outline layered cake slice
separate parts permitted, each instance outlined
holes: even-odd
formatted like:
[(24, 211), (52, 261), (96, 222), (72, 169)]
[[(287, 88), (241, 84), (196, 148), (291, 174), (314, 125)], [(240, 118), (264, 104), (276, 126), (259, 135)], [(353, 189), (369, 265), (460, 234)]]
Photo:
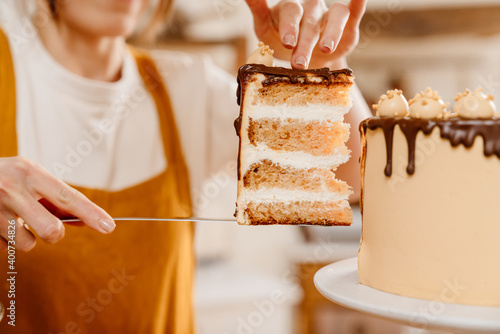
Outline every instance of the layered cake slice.
[(351, 108), (350, 88), (353, 84), (353, 76), (350, 70), (331, 71), (327, 68), (311, 70), (295, 70), (272, 66), (271, 50), (262, 45), (257, 54), (266, 64), (247, 64), (240, 68), (238, 78), (238, 101), (240, 105), (240, 115), (235, 124), (240, 139), (238, 177), (237, 219), (239, 224), (251, 225), (274, 224), (349, 225), (353, 219), (348, 200), (351, 190), (346, 183), (335, 178), (334, 170), (349, 159), (350, 151), (345, 144), (349, 136), (349, 125), (343, 122), (343, 117)]

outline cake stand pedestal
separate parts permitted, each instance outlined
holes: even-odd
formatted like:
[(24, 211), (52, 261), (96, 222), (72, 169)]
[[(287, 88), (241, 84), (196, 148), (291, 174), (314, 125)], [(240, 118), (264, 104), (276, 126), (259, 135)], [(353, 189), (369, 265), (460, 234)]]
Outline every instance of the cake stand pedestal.
[(358, 282), (357, 267), (357, 258), (352, 258), (331, 264), (319, 270), (314, 277), (314, 283), (319, 292), (328, 299), (345, 307), (364, 313), (397, 322), (409, 326), (424, 329), (436, 329), (460, 333), (500, 333), (500, 307), (488, 307), (470, 306), (445, 303), (438, 300), (432, 301), (405, 297), (387, 293), (362, 285)]

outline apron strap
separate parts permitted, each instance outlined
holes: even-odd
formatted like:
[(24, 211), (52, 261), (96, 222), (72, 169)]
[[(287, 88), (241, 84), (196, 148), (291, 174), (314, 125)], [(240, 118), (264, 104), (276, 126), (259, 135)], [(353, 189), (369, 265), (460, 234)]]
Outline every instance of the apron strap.
[(147, 52), (131, 47), (129, 47), (137, 63), (139, 72), (147, 89), (151, 94), (155, 102), (158, 111), (159, 119), (159, 124), (162, 136), (163, 145), (166, 159), (169, 166), (174, 168), (177, 181), (177, 190), (182, 203), (183, 210), (187, 216), (191, 216), (191, 201), (188, 169), (186, 164), (178, 131), (170, 99), (165, 86), (154, 62)]

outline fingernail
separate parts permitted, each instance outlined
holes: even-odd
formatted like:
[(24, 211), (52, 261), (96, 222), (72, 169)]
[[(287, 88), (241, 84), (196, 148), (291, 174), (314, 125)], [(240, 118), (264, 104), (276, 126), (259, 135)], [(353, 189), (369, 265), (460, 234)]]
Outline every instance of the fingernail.
[(298, 65), (302, 66), (304, 68), (308, 67), (307, 66), (307, 61), (305, 57), (301, 56), (300, 56), (296, 58), (295, 63)]
[(330, 52), (332, 51), (334, 47), (334, 43), (333, 40), (325, 40), (323, 44), (323, 46), (329, 50)]
[(295, 41), (295, 36), (291, 34), (287, 34), (286, 36), (285, 34), (284, 40), (285, 44), (292, 47), (295, 47), (296, 42)]
[(108, 233), (112, 232), (115, 229), (116, 225), (113, 221), (106, 219), (102, 219), (100, 222), (100, 226), (103, 231), (103, 232)]

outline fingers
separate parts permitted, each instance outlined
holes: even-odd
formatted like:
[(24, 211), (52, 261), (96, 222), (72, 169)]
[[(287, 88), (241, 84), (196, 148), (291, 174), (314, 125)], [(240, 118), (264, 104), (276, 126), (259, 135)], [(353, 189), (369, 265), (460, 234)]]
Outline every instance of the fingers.
[[(30, 172), (34, 174), (31, 176), (30, 190), (35, 197), (44, 198), (58, 208), (80, 219), (88, 226), (102, 233), (109, 233), (113, 231), (116, 225), (111, 217), (102, 209), (76, 190), (72, 188), (57, 178), (53, 176), (46, 170), (39, 166), (37, 166)], [(37, 206), (44, 209), (37, 212), (43, 211), (48, 212), (40, 203), (36, 202)], [(63, 228), (61, 223), (57, 228)], [(34, 204), (30, 203), (34, 207), (38, 207)], [(21, 217), (25, 218), (24, 216), (18, 213)], [(30, 226), (34, 227), (28, 222)]]
[[(74, 219), (77, 218), (73, 215), (57, 207), (44, 198), (41, 198), (39, 201), (40, 204), (53, 215), (60, 219)], [(85, 223), (81, 222), (82, 221), (79, 221), (75, 222), (65, 222), (66, 225), (79, 226), (85, 226)]]
[[(42, 240), (50, 244), (55, 243), (63, 238), (65, 233), (65, 229), (62, 223), (59, 219), (48, 212), (40, 203), (36, 201), (28, 194), (21, 196), (13, 201), (12, 201), (10, 206), (17, 216), (22, 217), (23, 221), (30, 226)], [(21, 237), (27, 230), (22, 223), (17, 227), (16, 235), (16, 239)], [(17, 246), (17, 239), (16, 242), (16, 247)]]
[(278, 30), (279, 32), (281, 43), (287, 48), (292, 49), (296, 46), (299, 33), (299, 29), (301, 20), (303, 15), (303, 9), (300, 3), (296, 0), (287, 0), (280, 3), (278, 8), (279, 24)]
[(323, 14), (325, 10), (323, 1), (315, 0), (309, 0), (304, 3), (304, 12), (300, 26), (300, 31), (297, 45), (292, 54), (291, 62), (292, 68), (307, 69), (313, 51), (319, 39), (321, 26), (320, 25)]
[[(26, 251), (34, 247), (36, 242), (35, 237), (31, 230), (47, 243), (54, 243), (63, 238), (65, 231), (63, 224), (54, 214), (59, 214), (63, 216), (74, 216), (79, 218), (87, 225), (94, 229), (103, 233), (110, 233), (115, 228), (115, 224), (111, 217), (102, 209), (93, 203), (82, 194), (52, 175), (41, 166), (22, 157), (13, 157), (9, 158), (0, 158), (0, 249), (5, 246), (5, 241), (9, 246), (15, 236), (16, 248)], [(15, 220), (13, 218), (20, 217)]]
[(349, 6), (350, 17), (349, 18), (349, 25), (355, 27), (359, 26), (360, 23), (363, 16), (365, 12), (367, 0), (351, 0)]
[(345, 27), (348, 21), (350, 16), (350, 12), (349, 8), (345, 5), (341, 3), (336, 3), (331, 6), (327, 14), (327, 18), (326, 25), (324, 29), (322, 37), (319, 44), (320, 50), (324, 53), (332, 53), (336, 48), (339, 43), (343, 33)]
[[(36, 244), (36, 239), (32, 232), (25, 226), (23, 220), (19, 218), (15, 222), (16, 227), (15, 238), (16, 244), (15, 242), (16, 249), (27, 252), (33, 248)], [(7, 243), (10, 241), (7, 239)]]
[(341, 3), (336, 3), (328, 10), (324, 0), (282, 0), (275, 6), (270, 9), (266, 0), (245, 0), (254, 15), (255, 31), (257, 36), (275, 50), (275, 57), (281, 59), (290, 59), (291, 64), (292, 68), (301, 69), (307, 69), (311, 63), (315, 66), (332, 66), (333, 61), (344, 59), (356, 46), (359, 36), (359, 24), (365, 11), (367, 0), (351, 0), (348, 6)]
[(57, 207), (46, 199), (42, 197), (39, 201), (40, 204), (44, 206), (46, 210), (47, 210), (53, 215), (59, 218), (60, 219), (71, 219), (76, 218), (75, 216)]
[[(14, 220), (11, 215), (7, 214), (0, 213), (0, 250), (8, 249), (7, 248), (9, 244), (16, 247), (16, 249), (23, 251), (29, 251), (35, 246), (36, 242), (36, 238), (29, 230), (25, 228), (23, 223), (21, 219)], [(15, 241), (15, 243), (9, 242), (10, 241)], [(12, 221), (15, 224), (11, 224)]]
[(1, 237), (0, 238), (0, 251), (4, 251), (7, 250), (8, 246), (7, 241)]
[(271, 12), (267, 4), (267, 0), (246, 0), (246, 2), (250, 9), (253, 15), (255, 24), (256, 27), (262, 25), (263, 23), (267, 23), (267, 21), (270, 17)]

